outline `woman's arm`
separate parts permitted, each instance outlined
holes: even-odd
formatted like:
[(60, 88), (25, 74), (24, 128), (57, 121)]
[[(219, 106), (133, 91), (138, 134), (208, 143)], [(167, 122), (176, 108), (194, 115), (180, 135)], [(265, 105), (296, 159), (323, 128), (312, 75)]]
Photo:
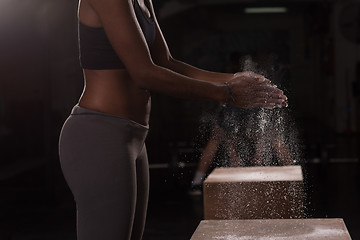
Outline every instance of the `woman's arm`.
[[(234, 104), (241, 107), (250, 107), (255, 106), (272, 107), (283, 101), (277, 96), (282, 95), (282, 91), (273, 87), (262, 84), (266, 81), (264, 77), (254, 74), (241, 76), (237, 76), (230, 80), (230, 84), (223, 84), (222, 81), (216, 82), (208, 81), (187, 76), (176, 72), (169, 68), (165, 67), (153, 60), (150, 51), (147, 46), (145, 38), (137, 21), (133, 7), (133, 0), (88, 0), (88, 2), (93, 8), (97, 14), (112, 46), (124, 64), (131, 77), (139, 87), (163, 93), (174, 96), (210, 99), (224, 102), (229, 100), (230, 93), (234, 93), (235, 100)], [(238, 96), (239, 91), (245, 94)], [(277, 98), (272, 98), (274, 93)]]
[(157, 20), (155, 15), (154, 10), (151, 4), (153, 14), (156, 27), (156, 35), (155, 40), (150, 49), (152, 58), (155, 63), (161, 66), (165, 67), (183, 75), (197, 79), (213, 82), (223, 83), (229, 81), (234, 78), (234, 74), (224, 73), (212, 72), (197, 68), (188, 64), (173, 58), (170, 52), (167, 44)]
[[(269, 83), (270, 81), (265, 79), (264, 77), (251, 72), (240, 72), (236, 74), (212, 72), (200, 69), (180, 61), (173, 58), (170, 52), (167, 44), (157, 20), (154, 12), (155, 12), (151, 4), (153, 14), (156, 27), (156, 37), (154, 42), (150, 49), (153, 61), (157, 64), (180, 74), (190, 77), (216, 83), (228, 83), (230, 88), (228, 89), (235, 97), (234, 101), (235, 105), (242, 107), (269, 107), (274, 103), (277, 107), (287, 106), (286, 102), (287, 98), (283, 94), (283, 92), (277, 89), (274, 91), (269, 90), (266, 86), (261, 86), (261, 83)], [(268, 103), (272, 104), (271, 105), (265, 106)], [(261, 87), (265, 87), (262, 90)], [(257, 87), (261, 88), (256, 89)]]
[(211, 82), (215, 82), (222, 83), (227, 82), (231, 80), (235, 77), (235, 75), (230, 73), (226, 73), (214, 72), (201, 69), (200, 69), (188, 64), (173, 58), (170, 56), (169, 60), (166, 67), (174, 71), (184, 75), (187, 76)]
[(223, 84), (217, 83), (213, 83), (189, 77), (175, 72), (165, 67), (155, 64), (153, 61), (144, 36), (135, 15), (133, 4), (133, 0), (86, 0), (97, 14), (109, 40), (113, 48), (124, 64), (127, 71), (134, 82), (141, 88), (159, 92), (174, 96), (211, 99), (219, 101), (226, 101), (228, 93), (226, 88)]

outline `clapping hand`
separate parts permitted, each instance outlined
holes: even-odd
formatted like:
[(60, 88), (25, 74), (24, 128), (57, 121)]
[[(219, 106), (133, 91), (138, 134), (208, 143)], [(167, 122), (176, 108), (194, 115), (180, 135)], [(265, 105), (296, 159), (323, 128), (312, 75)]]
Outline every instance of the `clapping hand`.
[(229, 93), (229, 103), (235, 106), (245, 108), (266, 108), (287, 107), (287, 98), (284, 94), (282, 90), (278, 89), (275, 85), (272, 85), (270, 81), (263, 76), (252, 72), (248, 71), (246, 72), (242, 72), (236, 73), (232, 79), (226, 83)]

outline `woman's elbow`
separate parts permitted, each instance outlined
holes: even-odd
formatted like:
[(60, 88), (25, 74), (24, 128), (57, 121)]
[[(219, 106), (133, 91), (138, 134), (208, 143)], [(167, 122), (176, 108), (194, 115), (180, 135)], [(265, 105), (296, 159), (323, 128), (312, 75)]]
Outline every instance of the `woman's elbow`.
[(137, 87), (143, 89), (151, 89), (152, 83), (153, 85), (153, 80), (156, 80), (158, 77), (158, 66), (154, 64), (152, 64), (147, 66), (138, 68), (133, 70), (132, 78), (134, 81)]

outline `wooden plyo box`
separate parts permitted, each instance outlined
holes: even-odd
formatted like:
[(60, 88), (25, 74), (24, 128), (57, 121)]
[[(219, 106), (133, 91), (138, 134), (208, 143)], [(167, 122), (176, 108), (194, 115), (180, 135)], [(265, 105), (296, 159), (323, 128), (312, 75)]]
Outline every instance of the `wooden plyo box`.
[(190, 240), (281, 240), (352, 240), (342, 219), (269, 219), (263, 220), (257, 219), (259, 220), (205, 220), (201, 222)]
[(263, 219), (304, 218), (304, 193), (303, 178), (301, 166), (281, 166), (279, 167), (252, 167), (230, 168), (216, 168), (203, 183), (204, 207), (204, 217), (206, 220), (235, 219)]

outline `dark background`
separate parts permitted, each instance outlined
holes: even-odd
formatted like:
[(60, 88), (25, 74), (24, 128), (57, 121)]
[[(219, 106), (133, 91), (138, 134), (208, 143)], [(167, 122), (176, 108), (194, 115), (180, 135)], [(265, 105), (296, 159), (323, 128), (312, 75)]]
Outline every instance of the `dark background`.
[[(224, 71), (230, 64), (230, 55), (234, 52), (245, 54), (276, 54), (277, 60), (289, 73), (282, 83), (289, 97), (290, 109), (299, 132), (299, 142), (303, 144), (302, 160), (306, 183), (307, 217), (330, 217), (343, 218), (354, 240), (360, 239), (360, 206), (359, 139), (360, 113), (360, 1), (290, 0), (286, 1), (230, 0), (153, 0), (159, 21), (173, 56), (201, 68), (214, 71)], [(0, 220), (0, 239), (75, 239), (75, 211), (72, 196), (62, 177), (57, 152), (57, 143), (62, 124), (80, 96), (83, 84), (81, 69), (78, 62), (76, 0), (0, 0)], [(186, 194), (202, 147), (206, 139), (206, 128), (201, 128), (203, 116), (212, 115), (217, 103), (207, 101), (179, 99), (153, 93), (153, 105), (150, 131), (147, 141), (150, 162), (151, 188), (148, 219), (144, 239), (189, 239), (202, 217), (202, 199), (189, 198)], [(245, 7), (281, 6), (287, 8), (287, 13), (257, 14), (244, 14)]]

